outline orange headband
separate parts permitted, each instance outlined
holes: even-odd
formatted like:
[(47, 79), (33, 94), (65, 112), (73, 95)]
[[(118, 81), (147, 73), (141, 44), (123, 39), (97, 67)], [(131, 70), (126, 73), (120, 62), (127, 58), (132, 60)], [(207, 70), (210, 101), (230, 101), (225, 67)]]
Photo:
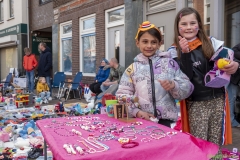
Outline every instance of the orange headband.
[(139, 26), (138, 31), (136, 35), (135, 40), (137, 39), (140, 32), (141, 31), (146, 31), (152, 28), (154, 28), (159, 31), (160, 35), (161, 35), (161, 33), (159, 29), (155, 27), (155, 25), (150, 23), (149, 21), (146, 21), (144, 22), (140, 25)]

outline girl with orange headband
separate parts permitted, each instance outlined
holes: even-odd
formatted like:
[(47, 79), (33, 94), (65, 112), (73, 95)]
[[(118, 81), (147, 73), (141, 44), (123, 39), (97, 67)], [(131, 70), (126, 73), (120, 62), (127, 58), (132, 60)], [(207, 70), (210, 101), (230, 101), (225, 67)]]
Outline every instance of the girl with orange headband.
[(140, 108), (134, 105), (134, 102), (130, 102), (128, 108), (129, 113), (133, 117), (143, 118), (147, 120), (158, 119), (157, 122), (166, 126), (170, 127), (171, 123), (177, 120), (178, 114), (174, 98), (179, 100), (187, 98), (191, 94), (193, 90), (193, 86), (185, 74), (181, 72), (181, 71), (178, 65), (170, 56), (167, 52), (160, 52), (159, 47), (161, 46), (162, 36), (160, 31), (155, 26), (148, 21), (141, 23), (136, 36), (136, 46), (140, 49), (141, 53), (136, 56), (133, 63), (126, 69), (123, 75), (119, 84), (119, 88), (116, 94), (119, 99), (125, 97), (129, 99), (133, 99), (133, 97), (138, 97), (140, 106)]

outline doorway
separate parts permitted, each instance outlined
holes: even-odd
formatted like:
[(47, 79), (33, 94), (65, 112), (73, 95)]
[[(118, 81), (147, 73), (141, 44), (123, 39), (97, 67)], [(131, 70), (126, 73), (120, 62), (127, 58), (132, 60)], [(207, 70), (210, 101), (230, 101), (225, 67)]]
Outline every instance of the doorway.
[(123, 25), (121, 26), (113, 27), (108, 29), (108, 58), (116, 58), (121, 66), (125, 66), (125, 56), (124, 49), (125, 51), (124, 34), (124, 27)]

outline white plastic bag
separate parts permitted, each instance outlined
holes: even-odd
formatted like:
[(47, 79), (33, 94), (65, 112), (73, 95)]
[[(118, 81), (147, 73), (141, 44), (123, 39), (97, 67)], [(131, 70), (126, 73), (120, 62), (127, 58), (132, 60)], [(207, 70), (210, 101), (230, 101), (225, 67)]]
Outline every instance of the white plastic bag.
[(90, 100), (92, 96), (91, 95), (92, 93), (90, 89), (89, 90), (89, 86), (85, 85), (84, 88), (84, 97), (87, 102), (90, 102)]

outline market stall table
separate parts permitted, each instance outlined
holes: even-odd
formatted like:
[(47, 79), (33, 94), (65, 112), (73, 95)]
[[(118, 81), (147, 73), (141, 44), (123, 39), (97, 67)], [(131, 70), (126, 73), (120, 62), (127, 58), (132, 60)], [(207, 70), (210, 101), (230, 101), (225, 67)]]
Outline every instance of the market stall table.
[[(157, 127), (163, 130), (165, 133), (170, 132), (176, 132), (176, 131), (164, 126), (148, 121), (140, 119), (135, 119), (140, 123), (133, 125), (130, 123), (125, 123), (113, 118), (111, 118), (106, 115), (93, 115), (86, 117), (75, 117), (65, 118), (67, 117), (60, 118), (46, 119), (37, 121), (37, 125), (41, 131), (46, 142), (51, 150), (53, 154), (54, 159), (59, 160), (64, 160), (99, 159), (104, 160), (115, 159), (113, 160), (122, 159), (127, 160), (125, 159), (133, 160), (131, 159), (144, 160), (148, 159), (153, 160), (165, 159), (178, 160), (205, 160), (212, 156), (216, 154), (218, 150), (218, 146), (209, 142), (199, 139), (187, 134), (179, 132), (175, 135), (169, 136), (159, 139), (155, 139), (151, 138), (149, 134), (138, 134), (138, 132), (135, 134), (137, 139), (132, 141), (138, 142), (140, 144), (133, 148), (122, 148), (120, 143), (116, 140), (120, 137), (126, 136), (126, 134), (122, 133), (113, 140), (99, 141), (102, 143), (110, 147), (109, 150), (102, 152), (98, 152), (90, 154), (81, 155), (78, 153), (75, 155), (71, 154), (67, 154), (66, 150), (63, 147), (64, 144), (69, 144), (81, 146), (83, 148), (84, 148), (82, 144), (78, 142), (83, 136), (86, 140), (90, 135), (95, 137), (104, 134), (99, 132), (105, 128), (103, 127), (93, 132), (90, 132), (83, 129), (80, 126), (88, 121), (91, 122), (90, 126), (97, 123), (102, 121), (106, 122), (106, 126), (118, 125), (117, 126), (118, 129), (122, 127), (134, 126), (136, 130), (139, 130), (149, 128), (155, 128), (151, 126)], [(72, 133), (72, 129), (82, 132), (82, 137)], [(90, 119), (88, 120), (80, 120), (83, 118)], [(97, 120), (93, 117), (100, 117)], [(77, 122), (71, 123), (66, 123), (76, 121)], [(152, 141), (148, 142), (149, 138)], [(95, 120), (89, 120), (93, 118)], [(77, 124), (78, 126), (72, 126)], [(145, 138), (143, 143), (143, 138)]]

